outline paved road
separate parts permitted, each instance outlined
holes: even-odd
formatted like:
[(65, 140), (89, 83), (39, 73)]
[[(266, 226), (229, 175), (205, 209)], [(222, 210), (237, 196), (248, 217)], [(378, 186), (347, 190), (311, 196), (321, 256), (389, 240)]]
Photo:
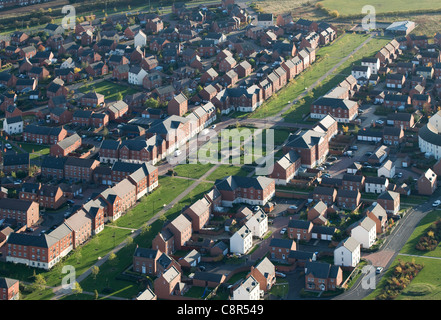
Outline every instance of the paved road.
[[(435, 199), (439, 199), (441, 196), (441, 188), (438, 188), (432, 197), (426, 202), (414, 208), (400, 220), (397, 226), (387, 238), (379, 251), (375, 254), (374, 258), (380, 258), (373, 260), (379, 264), (371, 263), (375, 266), (381, 265), (385, 270), (390, 267), (390, 266), (406, 243), (421, 219), (433, 210), (432, 204)], [(367, 279), (367, 275), (363, 275), (351, 289), (335, 298), (335, 300), (359, 300), (368, 296), (374, 289), (363, 289), (362, 282)], [(376, 276), (376, 282), (378, 284), (384, 274), (384, 272)], [(363, 258), (369, 259), (369, 255), (367, 255)]]

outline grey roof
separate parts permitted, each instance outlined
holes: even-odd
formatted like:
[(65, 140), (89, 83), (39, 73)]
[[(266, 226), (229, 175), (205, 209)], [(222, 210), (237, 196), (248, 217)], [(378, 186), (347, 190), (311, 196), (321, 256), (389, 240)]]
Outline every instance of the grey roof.
[(324, 279), (331, 278), (336, 278), (340, 267), (327, 263), (319, 262), (306, 262), (305, 271), (305, 275), (311, 274), (316, 278)]
[(5, 166), (24, 165), (29, 165), (29, 153), (24, 153), (20, 154), (4, 154), (3, 157), (3, 165)]
[(18, 280), (4, 277), (0, 277), (0, 288), (9, 288), (13, 286), (14, 284), (18, 282)]
[(31, 235), (23, 233), (11, 233), (7, 241), (8, 244), (13, 244), (27, 246), (31, 246), (43, 248), (49, 248), (59, 241), (59, 240), (51, 236), (45, 234), (38, 236)]
[(288, 224), (289, 229), (290, 228), (305, 229), (309, 229), (312, 225), (312, 223), (310, 221), (298, 220), (291, 219)]
[(364, 217), (360, 222), (359, 225), (360, 226), (366, 230), (373, 230), (371, 229), (376, 228), (376, 224), (373, 220), (368, 217)]
[(195, 272), (193, 279), (199, 280), (208, 281), (216, 283), (221, 283), (223, 279), (222, 279), (224, 275), (220, 273), (204, 272)]
[(288, 239), (272, 238), (269, 245), (271, 247), (287, 248), (288, 249), (292, 248), (293, 244), (296, 241)]
[(76, 133), (66, 138), (57, 143), (57, 145), (61, 147), (63, 149), (65, 149), (69, 147), (78, 141), (81, 141), (81, 137)]
[(342, 246), (346, 248), (351, 252), (354, 252), (360, 245), (360, 243), (352, 237), (348, 237), (348, 238), (340, 242), (337, 246), (337, 248), (341, 247)]
[(225, 190), (232, 191), (238, 188), (248, 188), (252, 187), (258, 190), (263, 190), (270, 184), (275, 181), (274, 180), (266, 177), (260, 176), (256, 178), (252, 177), (229, 176), (229, 177), (222, 179), (216, 179), (215, 185), (218, 190)]

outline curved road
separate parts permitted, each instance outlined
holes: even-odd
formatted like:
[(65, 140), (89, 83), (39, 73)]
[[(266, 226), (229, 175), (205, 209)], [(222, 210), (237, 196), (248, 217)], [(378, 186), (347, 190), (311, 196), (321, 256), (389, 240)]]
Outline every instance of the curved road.
[[(422, 218), (424, 218), (427, 214), (433, 210), (432, 204), (434, 200), (439, 199), (441, 195), (441, 188), (438, 188), (428, 201), (414, 208), (405, 215), (399, 222), (397, 226), (387, 238), (380, 250), (374, 254), (369, 255), (365, 257), (368, 260), (375, 266), (383, 266), (385, 271), (388, 267), (389, 268), (407, 241)], [(351, 289), (333, 299), (336, 300), (359, 300), (364, 298), (373, 292), (373, 289), (363, 289), (363, 281), (367, 281), (368, 275), (364, 275), (358, 279)], [(384, 274), (384, 270), (380, 275), (375, 275), (376, 283), (378, 284)], [(378, 260), (374, 258), (379, 258)]]

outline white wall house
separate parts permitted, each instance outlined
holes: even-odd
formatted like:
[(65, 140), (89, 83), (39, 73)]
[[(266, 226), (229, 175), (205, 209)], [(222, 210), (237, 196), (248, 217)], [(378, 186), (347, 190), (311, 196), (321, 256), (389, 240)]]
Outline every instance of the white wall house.
[(260, 300), (261, 294), (260, 285), (258, 281), (252, 276), (249, 276), (242, 284), (233, 291), (233, 299), (231, 300)]
[(3, 124), (3, 129), (8, 135), (19, 134), (23, 133), (23, 128), (24, 130), (23, 124), (23, 120), (21, 116), (15, 116), (17, 117), (6, 118), (4, 119)]
[(251, 249), (253, 240), (253, 235), (251, 230), (245, 225), (235, 233), (230, 239), (230, 252), (233, 253), (245, 254), (247, 252)]
[(137, 85), (141, 85), (143, 84), (143, 80), (147, 73), (145, 70), (138, 66), (132, 66), (129, 71), (128, 76), (128, 83), (131, 84)]
[(366, 177), (365, 184), (365, 192), (370, 193), (375, 193), (380, 194), (386, 190), (389, 184), (389, 182), (388, 178), (376, 177)]
[(353, 238), (360, 243), (362, 248), (369, 248), (375, 243), (376, 239), (376, 224), (373, 220), (368, 217), (364, 217), (361, 221), (356, 227), (351, 230), (351, 237)]
[(441, 131), (441, 111), (439, 111), (430, 118), (428, 123), (421, 128), (418, 133), (419, 145), (420, 151), (433, 156), (438, 160), (441, 159), (441, 141), (440, 137)]
[(393, 178), (395, 174), (395, 166), (391, 160), (387, 160), (377, 171), (378, 177), (382, 177), (383, 176), (387, 178)]
[(344, 266), (349, 267), (356, 267), (360, 260), (360, 243), (352, 237), (349, 237), (338, 245), (334, 251), (334, 265)]
[(137, 47), (143, 48), (142, 47), (146, 46), (147, 42), (147, 37), (145, 33), (140, 30), (135, 36), (134, 39), (134, 45), (135, 49)]
[(253, 236), (258, 238), (262, 238), (264, 234), (268, 231), (268, 215), (260, 208), (246, 223), (245, 225), (252, 231)]
[(351, 72), (352, 76), (358, 80), (361, 79), (363, 79), (368, 80), (372, 73), (370, 67), (366, 66), (354, 66)]
[(366, 66), (370, 68), (371, 70), (371, 74), (377, 74), (380, 67), (380, 61), (379, 59), (374, 57), (372, 58), (368, 57), (370, 58), (363, 58), (363, 59), (361, 63), (362, 66)]

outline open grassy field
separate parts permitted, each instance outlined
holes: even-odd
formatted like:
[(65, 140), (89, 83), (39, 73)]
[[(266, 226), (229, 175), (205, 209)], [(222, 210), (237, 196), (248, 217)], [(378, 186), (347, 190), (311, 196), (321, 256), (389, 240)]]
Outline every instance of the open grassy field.
[[(319, 86), (318, 86), (311, 92), (296, 104), (291, 107), (283, 116), (287, 122), (301, 122), (303, 115), (309, 113), (310, 107), (312, 102), (332, 89), (340, 83), (346, 76), (351, 74), (351, 70), (354, 65), (360, 64), (361, 59), (365, 57), (371, 57), (386, 44), (391, 40), (387, 38), (380, 37), (376, 38), (373, 38), (339, 67), (330, 75), (323, 80)], [(351, 38), (359, 35), (347, 34)], [(335, 65), (335, 61), (333, 65)]]
[(104, 95), (106, 100), (111, 101), (118, 101), (118, 95), (120, 92), (124, 98), (127, 95), (136, 93), (139, 90), (126, 86), (118, 85), (109, 81), (101, 81), (103, 82), (96, 83), (92, 85), (87, 84), (79, 88), (79, 92), (86, 93), (93, 91), (95, 91), (100, 94)]
[(215, 165), (209, 163), (205, 164), (201, 164), (201, 163), (194, 164), (190, 163), (191, 164), (181, 164), (175, 167), (174, 171), (178, 176), (197, 179), (201, 177)]
[(385, 284), (388, 277), (391, 273), (394, 267), (401, 261), (405, 262), (414, 260), (416, 263), (425, 265), (422, 271), (414, 278), (410, 284), (395, 300), (437, 300), (441, 299), (441, 277), (439, 273), (441, 269), (441, 248), (438, 246), (435, 250), (427, 252), (416, 250), (415, 246), (421, 236), (424, 235), (428, 227), (435, 221), (441, 217), (441, 210), (435, 210), (426, 215), (420, 222), (386, 273), (378, 285), (375, 291), (365, 299), (370, 300), (374, 299), (378, 295)]
[[(344, 58), (367, 39), (369, 35), (347, 33), (341, 36), (332, 44), (321, 48), (317, 51), (316, 62), (292, 81), (276, 94), (269, 99), (249, 117), (254, 118), (260, 119), (273, 116), (280, 112), (289, 102), (294, 100), (308, 87), (317, 81), (324, 74), (330, 70)], [(299, 120), (309, 112), (309, 107), (301, 105), (296, 107)]]
[[(112, 261), (108, 261), (102, 265), (96, 279), (91, 275), (81, 282), (83, 290), (91, 292), (96, 290), (101, 294), (106, 294), (123, 298), (132, 299), (136, 294), (145, 289), (146, 283), (126, 278), (122, 275), (124, 271), (130, 268), (134, 251), (137, 246), (145, 248), (150, 248), (153, 239), (161, 229), (165, 223), (160, 220), (156, 220), (151, 226), (150, 230), (143, 232), (135, 238), (133, 243), (124, 247), (116, 254), (116, 258)], [(172, 220), (178, 216), (183, 208), (193, 203), (204, 195), (213, 185), (210, 183), (202, 182), (177, 204), (172, 208), (168, 210), (165, 214), (168, 220)]]
[(412, 234), (409, 239), (400, 252), (400, 253), (432, 257), (436, 257), (441, 258), (441, 248), (438, 246), (435, 250), (427, 252), (420, 251), (414, 248), (420, 238), (420, 237), (424, 235), (426, 231), (432, 223), (441, 218), (441, 210), (435, 210), (425, 216), (420, 222)]
[(120, 227), (133, 228), (135, 229), (140, 227), (161, 210), (164, 204), (168, 204), (194, 182), (186, 179), (182, 179), (175, 177), (159, 177), (159, 187), (146, 196), (141, 198), (140, 203), (137, 204), (123, 216), (113, 223), (116, 226)]
[(228, 165), (224, 165), (222, 164), (206, 178), (209, 181), (215, 181), (215, 180), (224, 178), (231, 175), (243, 176), (247, 176), (248, 172), (240, 167), (241, 166)]
[(423, 264), (424, 268), (420, 272), (412, 281), (410, 284), (395, 300), (441, 300), (441, 278), (439, 272), (441, 268), (441, 259), (434, 259), (426, 257), (414, 257), (398, 255), (376, 288), (365, 300), (374, 300), (375, 298), (381, 291), (386, 282), (386, 280), (391, 273), (393, 269), (399, 262), (399, 260), (406, 262), (414, 260), (418, 264)]
[(374, 7), (377, 14), (381, 13), (404, 12), (406, 13), (411, 11), (441, 9), (441, 2), (430, 0), (413, 1), (393, 0), (386, 1), (378, 0), (359, 0), (355, 1), (337, 0), (325, 0), (321, 2), (326, 9), (333, 10), (337, 10), (341, 16), (355, 15), (362, 14), (362, 9), (366, 4)]

